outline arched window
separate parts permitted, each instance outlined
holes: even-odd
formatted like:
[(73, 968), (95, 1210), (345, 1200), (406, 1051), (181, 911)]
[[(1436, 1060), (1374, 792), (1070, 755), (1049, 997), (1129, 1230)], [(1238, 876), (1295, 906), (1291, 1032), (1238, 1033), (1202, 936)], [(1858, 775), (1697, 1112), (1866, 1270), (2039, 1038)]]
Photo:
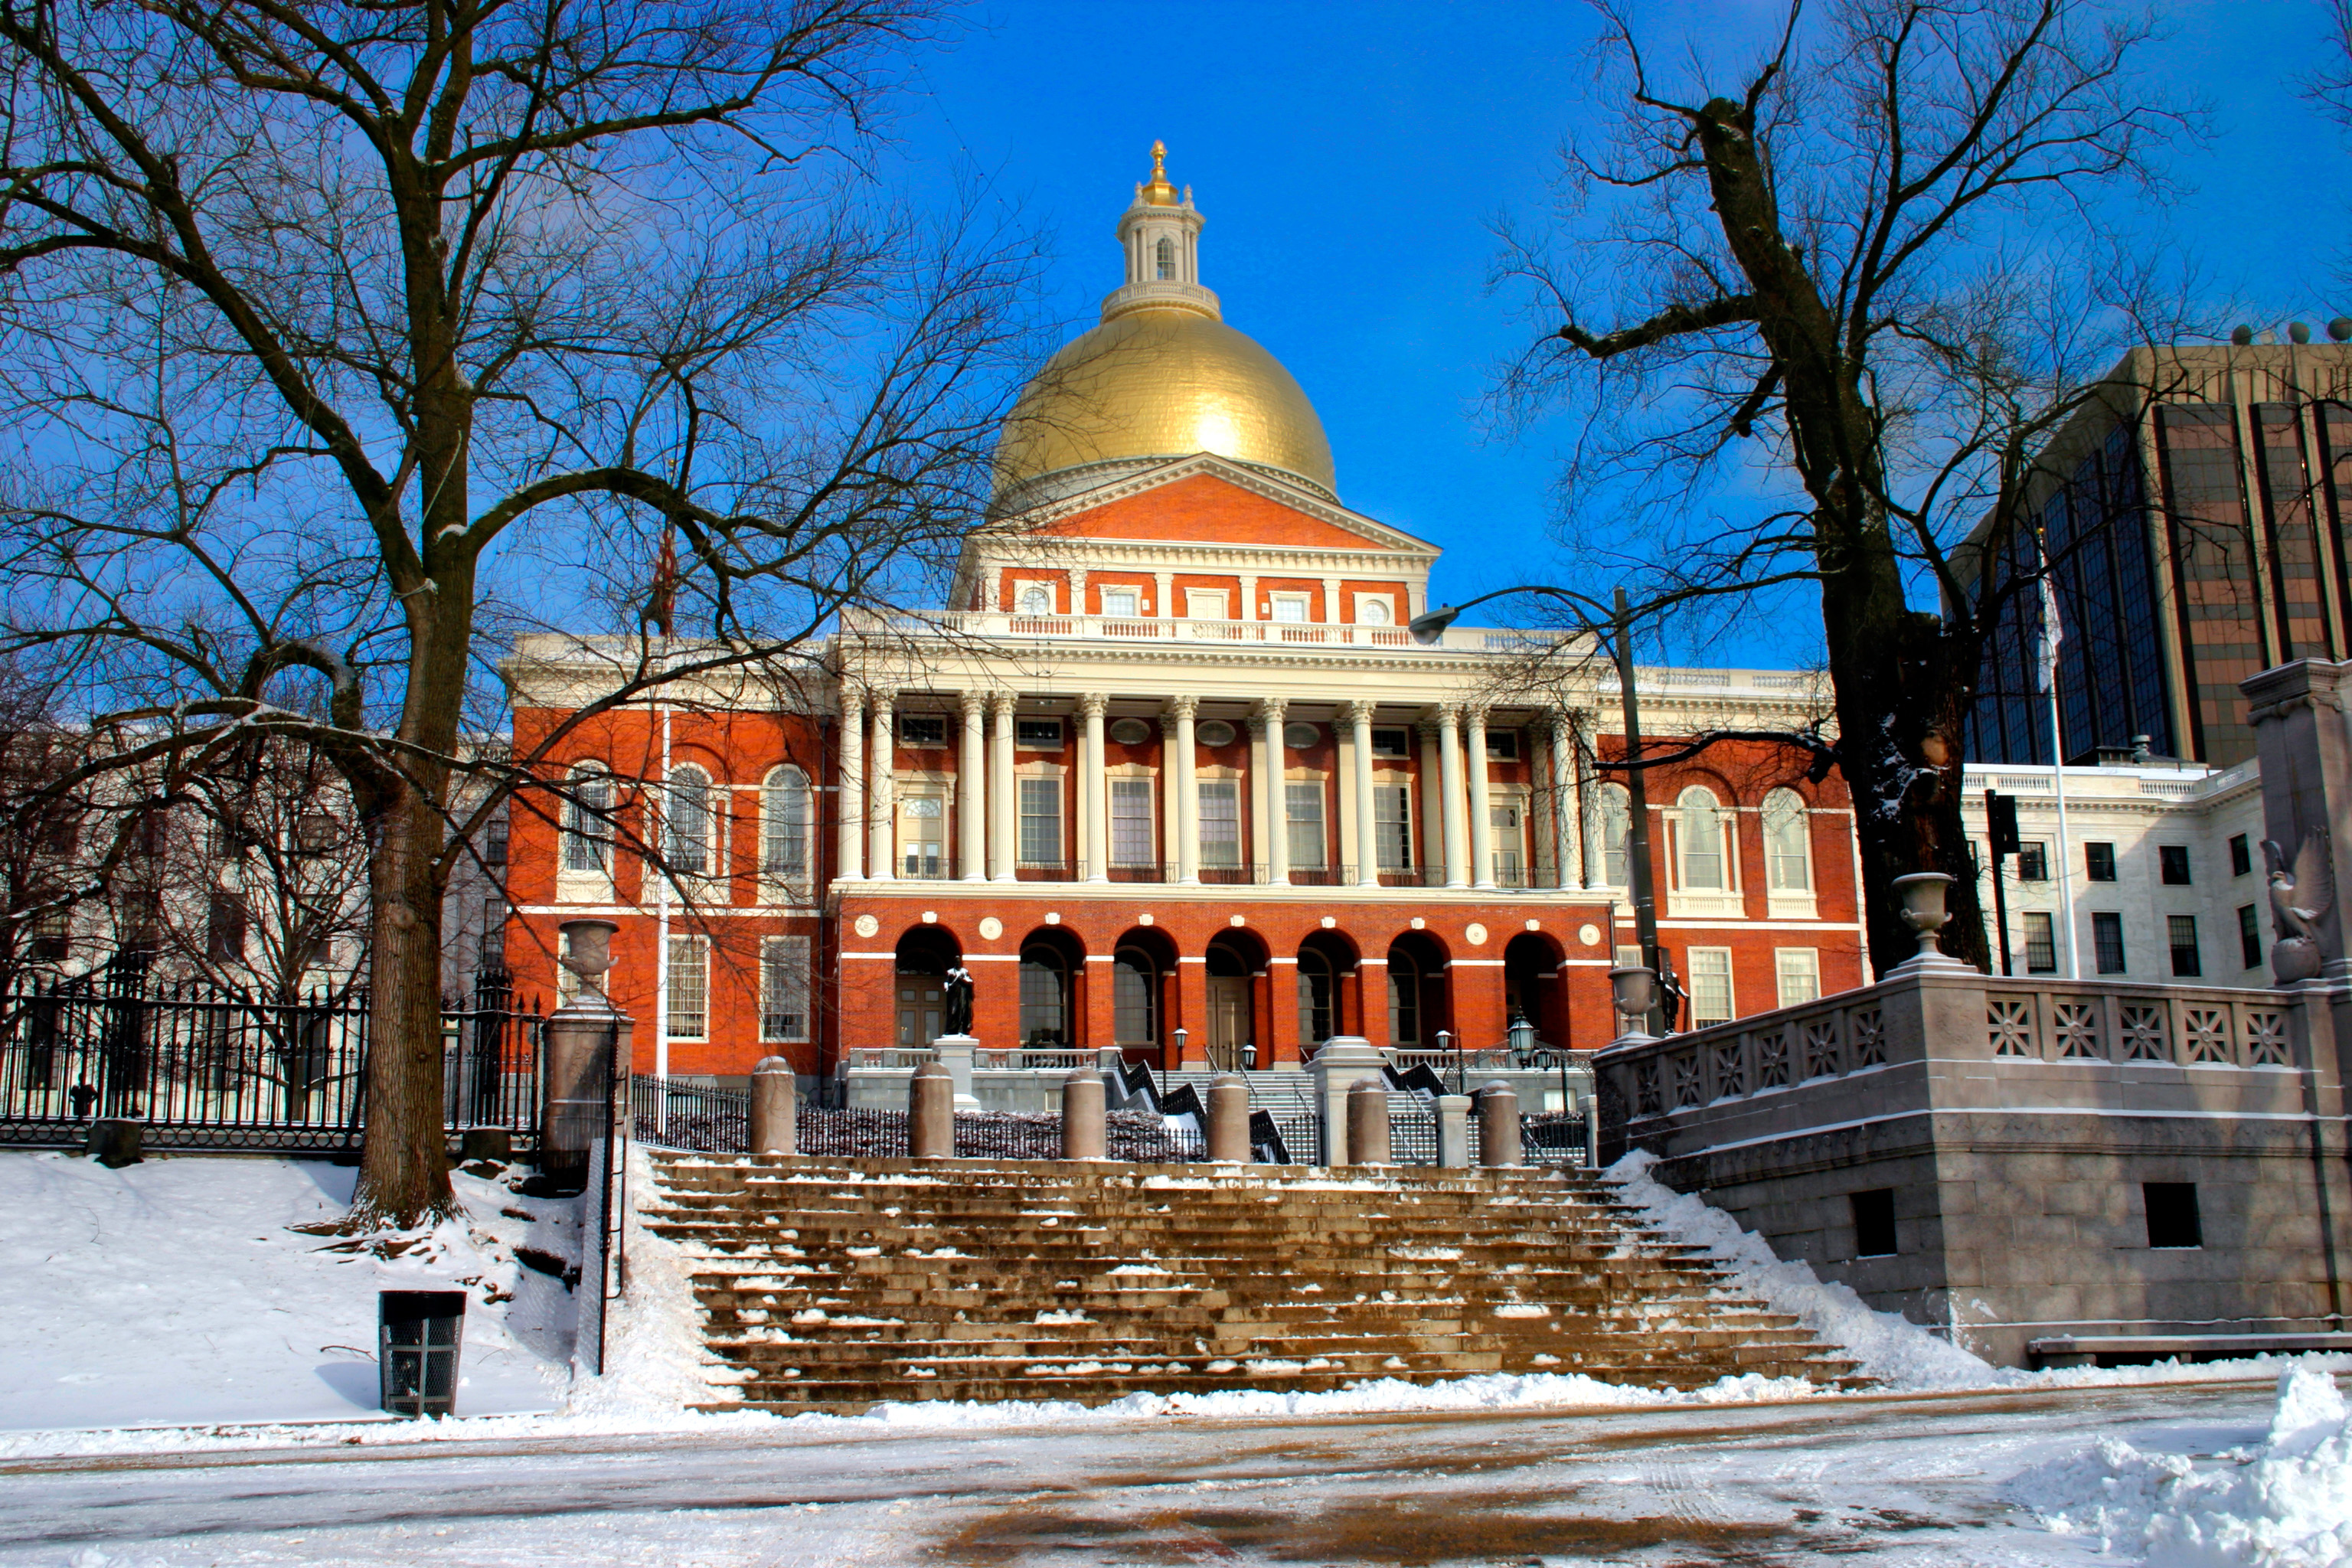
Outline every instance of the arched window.
[(663, 858), (673, 874), (698, 876), (709, 873), (713, 858), (711, 841), (713, 820), (709, 776), (698, 767), (689, 765), (671, 770), (667, 784)]
[(1337, 1033), (1337, 975), (1329, 955), (1312, 947), (1302, 947), (1297, 956), (1297, 993), (1300, 1041), (1318, 1046)]
[(1628, 887), (1628, 849), (1631, 824), (1630, 793), (1624, 786), (1612, 783), (1601, 784), (1598, 796), (1599, 837), (1601, 847), (1601, 881), (1609, 887)]
[(1177, 277), (1177, 263), (1176, 247), (1172, 238), (1164, 237), (1158, 240), (1156, 247), (1157, 279), (1160, 280), (1174, 280)]
[(762, 846), (761, 871), (768, 877), (793, 882), (805, 880), (808, 871), (809, 790), (806, 776), (796, 767), (787, 764), (772, 770), (765, 782), (761, 800)]
[(1679, 794), (1676, 804), (1676, 848), (1679, 858), (1679, 887), (1693, 891), (1721, 891), (1730, 887), (1725, 847), (1724, 816), (1715, 795), (1703, 785), (1689, 785)]
[(1019, 960), (1020, 1034), (1023, 1046), (1033, 1047), (1058, 1047), (1067, 1046), (1068, 972), (1064, 956), (1053, 947), (1039, 943), (1024, 948)]
[(1809, 816), (1802, 798), (1790, 789), (1780, 788), (1769, 792), (1762, 804), (1761, 817), (1767, 865), (1769, 890), (1776, 892), (1805, 892), (1811, 890)]
[(1159, 1041), (1158, 1025), (1160, 974), (1151, 954), (1138, 947), (1123, 947), (1117, 951), (1113, 966), (1115, 1044), (1123, 1045), (1153, 1045)]
[(1391, 948), (1386, 971), (1389, 974), (1391, 1044), (1398, 1047), (1415, 1047), (1421, 1043), (1421, 1005), (1422, 986), (1419, 967), (1411, 955)]
[(608, 847), (611, 838), (610, 816), (613, 800), (612, 778), (599, 763), (583, 763), (572, 769), (562, 805), (561, 869), (575, 873), (604, 873), (608, 868)]
[(1018, 599), (1018, 612), (1024, 615), (1049, 615), (1054, 613), (1054, 601), (1051, 590), (1042, 584), (1032, 584), (1021, 588)]

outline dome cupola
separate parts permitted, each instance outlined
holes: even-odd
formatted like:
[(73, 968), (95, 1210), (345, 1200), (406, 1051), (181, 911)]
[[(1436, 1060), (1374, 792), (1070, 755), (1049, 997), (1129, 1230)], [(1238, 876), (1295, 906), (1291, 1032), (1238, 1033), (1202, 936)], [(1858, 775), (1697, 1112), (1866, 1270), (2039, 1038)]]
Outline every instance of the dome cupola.
[(1015, 509), (1081, 492), (1165, 461), (1205, 452), (1270, 470), (1336, 500), (1332, 457), (1318, 417), (1294, 377), (1256, 342), (1223, 322), (1219, 298), (1199, 281), (1199, 237), (1206, 220), (1166, 174), (1164, 143), (1154, 142), (1150, 182), (1139, 184), (1116, 230), (1125, 258), (1125, 283), (1104, 299), (1101, 324), (1064, 347), (1024, 388), (1005, 423), (994, 462), (998, 506)]

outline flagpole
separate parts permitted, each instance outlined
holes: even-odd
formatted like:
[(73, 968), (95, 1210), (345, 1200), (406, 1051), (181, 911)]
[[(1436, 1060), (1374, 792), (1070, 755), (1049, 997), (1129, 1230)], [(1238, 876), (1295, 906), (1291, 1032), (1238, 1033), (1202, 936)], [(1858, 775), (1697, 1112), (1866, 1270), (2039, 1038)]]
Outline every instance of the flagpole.
[(2063, 759), (2058, 690), (2058, 648), (2063, 637), (2054, 594), (2051, 585), (2045, 548), (2041, 589), (2043, 621), (2042, 683), (2047, 695), (2053, 744), (2053, 779), (2057, 822), (2056, 831), (2057, 877), (2065, 948), (2064, 977), (2071, 981), (2080, 978), (2073, 877), (2063, 774)]

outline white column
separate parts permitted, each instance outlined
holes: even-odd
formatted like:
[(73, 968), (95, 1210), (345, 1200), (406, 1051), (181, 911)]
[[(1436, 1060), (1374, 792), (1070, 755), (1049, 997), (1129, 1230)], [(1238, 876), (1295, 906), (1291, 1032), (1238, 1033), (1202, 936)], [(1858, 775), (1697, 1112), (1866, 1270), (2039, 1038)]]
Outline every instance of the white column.
[(868, 870), (870, 880), (889, 880), (895, 877), (894, 726), (894, 692), (876, 690), (869, 716), (871, 733), (867, 754), (869, 820), (871, 829)]
[(1340, 624), (1344, 619), (1340, 604), (1340, 577), (1326, 577), (1321, 580), (1323, 591), (1323, 620), (1328, 624)]
[(1254, 574), (1245, 574), (1239, 577), (1240, 594), (1240, 603), (1235, 618), (1242, 621), (1254, 621), (1257, 619), (1255, 606), (1258, 578)]
[(1173, 619), (1179, 616), (1180, 608), (1174, 600), (1173, 573), (1169, 570), (1154, 573), (1155, 587), (1154, 608), (1152, 613), (1161, 618)]
[(960, 695), (961, 725), (958, 767), (958, 872), (963, 880), (984, 880), (986, 876), (985, 695), (978, 690), (966, 690)]
[(1444, 830), (1445, 885), (1451, 889), (1469, 886), (1469, 859), (1460, 727), (1461, 709), (1450, 704), (1437, 710), (1441, 773), (1440, 778), (1441, 807), (1438, 816)]
[(1174, 840), (1177, 882), (1187, 885), (1199, 885), (1198, 795), (1195, 776), (1195, 719), (1198, 700), (1188, 695), (1170, 698), (1163, 719), (1163, 733), (1172, 766), (1165, 771), (1171, 775), (1169, 817)]
[(1264, 777), (1265, 861), (1268, 883), (1279, 885), (1288, 883), (1286, 826), (1286, 748), (1284, 738), (1286, 703), (1279, 698), (1265, 698), (1259, 702), (1253, 721), (1261, 729), (1261, 742), (1254, 766)]
[(864, 737), (864, 701), (861, 694), (845, 686), (841, 695), (837, 791), (837, 880), (862, 879), (865, 844)]
[(1091, 693), (1081, 696), (1078, 707), (1083, 721), (1080, 769), (1082, 847), (1086, 881), (1107, 882), (1109, 850), (1108, 836), (1107, 792), (1104, 725), (1108, 699), (1106, 694)]
[(1010, 693), (992, 694), (991, 751), (987, 793), (990, 826), (990, 853), (992, 875), (994, 880), (1015, 881), (1015, 852), (1017, 841), (1017, 806), (1013, 779), (1014, 731), (1013, 721), (1015, 697)]
[(1343, 713), (1350, 727), (1353, 750), (1353, 776), (1349, 783), (1356, 803), (1359, 853), (1356, 879), (1360, 887), (1379, 886), (1378, 830), (1373, 795), (1371, 727), (1375, 705), (1359, 700), (1347, 705)]
[(1076, 617), (1087, 615), (1087, 569), (1082, 568), (1070, 568), (1068, 574), (1071, 608), (1070, 613)]
[(1548, 716), (1549, 769), (1555, 864), (1558, 869), (1557, 886), (1563, 889), (1583, 886), (1581, 841), (1569, 761), (1570, 728), (1566, 714), (1556, 710)]
[(1481, 889), (1496, 887), (1492, 837), (1490, 768), (1486, 744), (1486, 715), (1484, 708), (1473, 706), (1466, 714), (1465, 765), (1470, 784), (1468, 805), (1468, 833), (1474, 885)]
[(1416, 863), (1422, 871), (1421, 886), (1433, 885), (1433, 879), (1442, 880), (1445, 861), (1445, 795), (1443, 788), (1438, 722), (1434, 709), (1424, 709), (1416, 727), (1419, 748), (1419, 774), (1414, 815)]

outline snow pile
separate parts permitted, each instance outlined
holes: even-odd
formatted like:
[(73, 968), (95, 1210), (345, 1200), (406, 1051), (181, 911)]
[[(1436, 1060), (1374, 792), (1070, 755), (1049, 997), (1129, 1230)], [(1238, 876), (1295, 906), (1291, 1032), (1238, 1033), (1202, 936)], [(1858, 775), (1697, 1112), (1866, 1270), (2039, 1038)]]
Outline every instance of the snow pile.
[(1696, 1196), (1676, 1194), (1648, 1175), (1657, 1157), (1637, 1149), (1610, 1167), (1605, 1175), (1619, 1185), (1622, 1200), (1643, 1211), (1646, 1222), (1682, 1242), (1704, 1247), (1728, 1276), (1733, 1288), (1799, 1320), (1801, 1325), (1822, 1341), (1843, 1347), (1858, 1362), (1857, 1372), (1893, 1389), (1923, 1391), (1984, 1387), (2024, 1379), (2024, 1374), (1999, 1369), (1897, 1314), (1872, 1310), (1848, 1285), (1822, 1281), (1805, 1263), (1780, 1260), (1766, 1241)]
[(0, 1279), (6, 1279), (7, 1335), (0, 1338), (0, 1430), (226, 1421), (352, 1421), (377, 1408), (376, 1292), (387, 1289), (455, 1289), (468, 1291), (458, 1406), (462, 1413), (544, 1412), (558, 1404), (571, 1351), (572, 1303), (560, 1279), (573, 1204), (525, 1199), (498, 1182), (459, 1173), (453, 1177), (467, 1215), (421, 1236), (347, 1237), (330, 1230), (345, 1214), (357, 1171), (315, 1159), (160, 1155), (118, 1171), (65, 1153), (0, 1153)]
[(2101, 1550), (2142, 1556), (2150, 1568), (2323, 1568), (2352, 1562), (2352, 1415), (2328, 1373), (2305, 1364), (2281, 1373), (2276, 1411), (2266, 1441), (2251, 1448), (2228, 1451), (2202, 1468), (2186, 1455), (2145, 1453), (2121, 1439), (2108, 1438), (2072, 1458), (2026, 1472), (2011, 1485), (2011, 1499), (2055, 1533), (2097, 1538)]
[[(584, 1418), (596, 1429), (635, 1429), (650, 1418), (679, 1414), (728, 1397), (725, 1384), (749, 1373), (724, 1366), (708, 1351), (684, 1248), (647, 1228), (634, 1200), (629, 1205), (623, 1244), (626, 1287), (618, 1299), (608, 1302), (603, 1376), (577, 1375), (564, 1407), (565, 1414)], [(632, 1195), (657, 1190), (650, 1159), (644, 1147), (630, 1144), (626, 1179)]]

